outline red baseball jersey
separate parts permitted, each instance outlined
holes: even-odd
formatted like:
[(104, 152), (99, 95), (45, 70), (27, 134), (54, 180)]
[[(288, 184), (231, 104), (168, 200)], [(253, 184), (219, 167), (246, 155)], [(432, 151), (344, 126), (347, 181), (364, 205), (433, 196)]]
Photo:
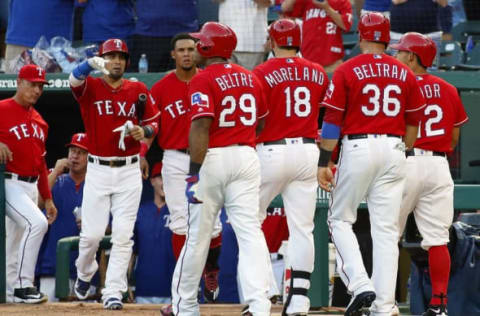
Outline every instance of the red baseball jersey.
[(18, 174), (22, 176), (38, 176), (42, 172), (44, 168), (45, 143), (47, 138), (48, 129), (48, 125), (37, 111), (31, 106), (27, 108), (15, 102), (13, 98), (11, 98), (0, 101), (0, 113), (5, 114), (0, 116), (0, 141), (8, 146), (13, 155), (13, 160), (6, 163), (6, 171)]
[(223, 147), (236, 144), (255, 146), (255, 129), (259, 118), (266, 116), (267, 112), (259, 79), (250, 71), (236, 64), (223, 63), (210, 65), (192, 79), (189, 89), (189, 95), (191, 107), (191, 119), (194, 120), (201, 117), (212, 117), (213, 121), (210, 128), (209, 148), (218, 147)]
[(452, 151), (451, 145), (453, 128), (461, 126), (469, 120), (459, 96), (456, 88), (442, 79), (429, 74), (417, 76), (417, 80), (427, 104), (423, 111), (424, 116), (421, 121), (419, 128), (419, 134), (415, 143), (414, 147), (435, 151), (446, 152)]
[(363, 54), (349, 60), (338, 67), (334, 73), (323, 103), (326, 107), (343, 111), (343, 122), (333, 122), (342, 124), (342, 134), (384, 134), (405, 135), (406, 123), (410, 125), (417, 125), (421, 118), (421, 111), (425, 106), (425, 100), (422, 95), (414, 74), (409, 68), (394, 58), (385, 54)]
[(299, 57), (292, 58), (273, 58), (255, 68), (254, 72), (262, 83), (269, 114), (265, 120), (265, 126), (258, 138), (257, 142), (271, 141), (291, 137), (306, 137), (316, 139), (318, 134), (318, 122), (319, 108), (323, 99), (328, 86), (328, 78), (322, 66)]
[(159, 133), (157, 136), (158, 145), (163, 149), (183, 149), (188, 148), (188, 138), (190, 126), (190, 104), (188, 96), (188, 91), (190, 83), (179, 80), (175, 72), (172, 72), (153, 85), (150, 92), (160, 112), (160, 120)]
[(267, 216), (262, 225), (262, 229), (264, 233), (268, 248), (270, 253), (278, 252), (283, 240), (288, 240), (289, 236), (287, 221), (284, 208), (267, 208)]
[[(126, 150), (119, 149), (118, 145), (120, 136), (120, 132), (113, 132), (114, 129), (124, 124), (127, 120), (131, 120), (134, 124), (138, 124), (136, 104), (138, 99), (139, 94), (144, 93), (149, 95), (147, 88), (143, 83), (123, 79), (121, 86), (115, 89), (110, 86), (101, 78), (94, 78), (89, 76), (80, 87), (72, 87), (73, 94), (79, 103), (82, 116), (88, 140), (89, 153), (95, 155), (105, 157), (123, 157), (138, 154), (140, 150), (140, 143), (128, 135), (125, 139), (125, 144)], [(152, 125), (158, 128), (158, 124), (155, 120), (159, 114), (158, 110), (154, 105), (154, 100), (149, 96), (145, 108), (142, 123)]]
[[(344, 51), (342, 35), (342, 31), (325, 11), (325, 10), (315, 6), (312, 0), (296, 0), (293, 10), (285, 13), (290, 16), (302, 18), (303, 22), (302, 29), (302, 39), (301, 52), (303, 57), (311, 61), (327, 66), (344, 57)], [(352, 25), (352, 8), (349, 0), (326, 0), (332, 8), (340, 14), (348, 32)]]

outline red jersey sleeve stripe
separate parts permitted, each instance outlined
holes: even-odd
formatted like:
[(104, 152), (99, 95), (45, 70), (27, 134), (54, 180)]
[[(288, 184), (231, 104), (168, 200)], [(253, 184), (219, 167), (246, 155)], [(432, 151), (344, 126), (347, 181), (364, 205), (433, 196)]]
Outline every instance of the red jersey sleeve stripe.
[(261, 119), (265, 117), (269, 114), (269, 111), (266, 111), (263, 115), (259, 116), (258, 115), (258, 119)]
[(407, 112), (413, 112), (423, 109), (426, 105), (427, 104), (423, 104), (423, 105), (414, 109), (406, 110), (404, 111)]
[(469, 119), (468, 117), (463, 120), (463, 121), (455, 123), (454, 126), (460, 126), (466, 123)]
[(323, 102), (321, 103), (327, 107), (337, 110), (342, 111), (342, 112), (346, 110), (338, 107), (337, 107), (325, 102)]
[(150, 121), (156, 118), (160, 115), (160, 112), (157, 112), (153, 117), (146, 119), (142, 120), (142, 122), (145, 122)]
[(204, 112), (206, 113), (198, 113), (192, 116), (191, 120), (195, 120), (197, 118), (206, 116), (213, 117), (215, 116), (214, 113), (208, 112)]

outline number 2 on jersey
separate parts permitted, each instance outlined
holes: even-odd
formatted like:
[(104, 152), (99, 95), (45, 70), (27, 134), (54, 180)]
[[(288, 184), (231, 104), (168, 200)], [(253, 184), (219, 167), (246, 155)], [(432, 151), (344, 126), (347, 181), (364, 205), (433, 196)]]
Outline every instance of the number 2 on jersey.
[[(431, 114), (435, 114), (427, 119), (425, 123), (425, 135), (422, 136), (428, 137), (437, 136), (445, 134), (445, 129), (443, 128), (433, 129), (432, 125), (440, 122), (443, 118), (443, 111), (441, 107), (436, 104), (426, 105), (424, 112), (425, 116), (430, 116)], [(422, 128), (419, 128), (418, 135), (418, 137), (421, 137)]]
[[(243, 125), (248, 126), (254, 125), (256, 121), (256, 104), (254, 96), (251, 94), (242, 94), (239, 99), (238, 102), (239, 107), (242, 112), (249, 115), (247, 116), (239, 116), (240, 121)], [(221, 103), (222, 107), (226, 107), (220, 112), (219, 123), (219, 127), (231, 127), (235, 126), (235, 119), (230, 119), (226, 116), (232, 115), (235, 111), (237, 107), (237, 100), (233, 96), (229, 95), (224, 97)]]

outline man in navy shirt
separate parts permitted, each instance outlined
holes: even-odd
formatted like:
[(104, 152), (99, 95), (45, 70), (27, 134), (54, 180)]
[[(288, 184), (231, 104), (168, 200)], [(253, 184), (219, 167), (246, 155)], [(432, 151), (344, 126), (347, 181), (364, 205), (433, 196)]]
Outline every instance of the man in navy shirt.
[(154, 199), (141, 204), (138, 212), (134, 230), (134, 253), (137, 257), (134, 269), (135, 281), (135, 294), (137, 303), (145, 304), (149, 303), (156, 304), (163, 304), (170, 303), (171, 299), (171, 292), (170, 287), (176, 260), (173, 254), (171, 239), (171, 232), (168, 227), (169, 221), (169, 211), (165, 201), (165, 194), (163, 190), (163, 184), (161, 173), (162, 164), (157, 162), (152, 169), (150, 181), (154, 191)]
[[(48, 231), (45, 235), (41, 246), (37, 262), (36, 271), (36, 276), (40, 281), (40, 291), (48, 295), (49, 301), (59, 301), (55, 297), (56, 250), (58, 240), (65, 237), (74, 236), (79, 236), (79, 223), (73, 212), (75, 208), (81, 208), (83, 192), (83, 188), (87, 165), (87, 143), (86, 134), (82, 133), (78, 133), (73, 135), (70, 143), (66, 145), (68, 148), (68, 157), (58, 160), (54, 168), (48, 176), (49, 187), (51, 188), (53, 200), (58, 210), (57, 220), (50, 226)], [(76, 269), (73, 262), (79, 253), (72, 251), (70, 259), (70, 268), (71, 288), (76, 277)], [(64, 172), (68, 169), (68, 174)]]

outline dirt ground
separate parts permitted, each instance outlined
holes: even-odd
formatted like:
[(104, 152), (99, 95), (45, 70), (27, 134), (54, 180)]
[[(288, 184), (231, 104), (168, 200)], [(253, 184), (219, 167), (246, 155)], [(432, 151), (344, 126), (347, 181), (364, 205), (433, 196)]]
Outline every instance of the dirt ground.
[[(123, 316), (127, 315), (135, 316), (139, 315), (146, 316), (160, 316), (159, 310), (162, 305), (151, 305), (125, 304), (123, 310), (119, 311), (110, 311), (104, 310), (101, 304), (95, 303), (82, 303), (77, 302), (73, 303), (50, 303), (38, 305), (14, 304), (0, 304), (0, 316), (42, 316), (46, 315), (51, 316), (69, 315), (70, 316), (84, 315), (109, 316)], [(213, 305), (205, 304), (201, 306), (201, 316), (239, 316), (244, 305)], [(281, 306), (272, 306), (272, 316), (281, 316)]]

